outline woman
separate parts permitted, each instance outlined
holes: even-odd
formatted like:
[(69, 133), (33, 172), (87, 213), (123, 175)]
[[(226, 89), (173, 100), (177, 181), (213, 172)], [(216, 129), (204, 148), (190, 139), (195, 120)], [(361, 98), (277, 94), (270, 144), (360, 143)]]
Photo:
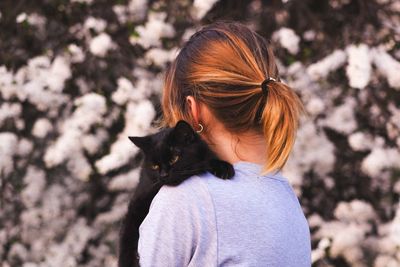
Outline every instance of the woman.
[(166, 73), (164, 92), (162, 103), (164, 126), (173, 126), (180, 118), (190, 122), (212, 149), (220, 158), (233, 164), (236, 174), (231, 180), (219, 180), (209, 173), (192, 177), (176, 187), (163, 186), (153, 201), (148, 215), (140, 227), (139, 252), (141, 266), (263, 266), (298, 267), (311, 265), (310, 233), (308, 225), (297, 198), (288, 182), (279, 172), (286, 162), (294, 142), (302, 104), (293, 90), (279, 80), (277, 67), (270, 45), (259, 35), (242, 24), (234, 22), (216, 22), (201, 29), (188, 40)]

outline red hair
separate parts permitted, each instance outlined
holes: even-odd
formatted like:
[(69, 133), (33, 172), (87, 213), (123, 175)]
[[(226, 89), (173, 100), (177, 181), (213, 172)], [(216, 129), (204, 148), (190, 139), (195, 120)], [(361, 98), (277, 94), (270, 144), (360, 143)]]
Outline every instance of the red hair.
[[(264, 135), (267, 145), (267, 160), (263, 169), (264, 173), (280, 169), (285, 165), (295, 140), (299, 117), (304, 109), (300, 99), (289, 86), (279, 81), (279, 75), (273, 52), (270, 45), (264, 38), (241, 23), (220, 21), (204, 26), (194, 34), (190, 38), (183, 46), (176, 58), (169, 67), (165, 75), (162, 103), (163, 116), (160, 122), (162, 126), (174, 126), (176, 122), (182, 119), (190, 122), (194, 122), (186, 100), (189, 95), (207, 106), (215, 117), (232, 133), (242, 133), (252, 129)], [(268, 83), (268, 96), (264, 96), (261, 89), (261, 83), (268, 77), (276, 78), (278, 81)]]

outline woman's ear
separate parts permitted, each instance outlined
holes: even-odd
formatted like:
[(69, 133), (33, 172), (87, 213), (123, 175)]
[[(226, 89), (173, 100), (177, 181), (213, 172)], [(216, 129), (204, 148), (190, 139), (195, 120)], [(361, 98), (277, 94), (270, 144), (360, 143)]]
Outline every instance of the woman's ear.
[(193, 119), (194, 119), (194, 123), (196, 123), (196, 126), (199, 122), (200, 116), (200, 108), (199, 103), (195, 100), (193, 96), (187, 96), (186, 99), (190, 111)]

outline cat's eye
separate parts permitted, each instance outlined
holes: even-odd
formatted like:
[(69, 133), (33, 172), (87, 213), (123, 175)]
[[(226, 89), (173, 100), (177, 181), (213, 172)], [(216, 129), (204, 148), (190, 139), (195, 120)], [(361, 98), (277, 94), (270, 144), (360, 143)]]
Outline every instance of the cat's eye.
[(176, 155), (172, 157), (169, 162), (171, 165), (177, 162), (179, 158), (179, 157), (180, 156)]
[(159, 165), (155, 164), (156, 165), (153, 165), (150, 167), (154, 170), (158, 170), (159, 169)]

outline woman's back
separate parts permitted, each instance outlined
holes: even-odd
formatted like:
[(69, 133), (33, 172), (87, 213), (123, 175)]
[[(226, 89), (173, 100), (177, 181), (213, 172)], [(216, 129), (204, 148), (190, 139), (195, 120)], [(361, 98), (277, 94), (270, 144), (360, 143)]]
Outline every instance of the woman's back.
[(164, 186), (154, 199), (148, 215), (140, 228), (139, 250), (141, 266), (280, 266), (291, 267), (311, 266), (311, 249), (309, 228), (296, 196), (285, 178), (278, 174), (273, 175), (257, 176), (263, 166), (248, 162), (239, 162), (234, 165), (236, 173), (232, 180), (221, 180), (208, 173), (200, 176), (194, 176), (176, 187)]

